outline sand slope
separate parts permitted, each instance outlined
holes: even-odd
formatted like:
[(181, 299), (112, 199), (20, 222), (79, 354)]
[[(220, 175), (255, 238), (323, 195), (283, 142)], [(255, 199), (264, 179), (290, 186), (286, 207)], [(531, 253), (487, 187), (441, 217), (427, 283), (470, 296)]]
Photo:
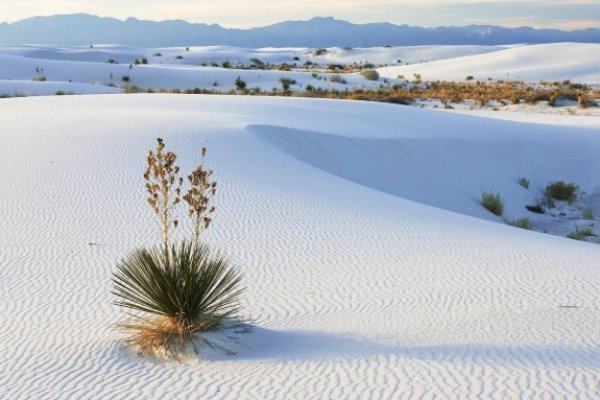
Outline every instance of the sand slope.
[(498, 80), (521, 80), (531, 82), (538, 82), (542, 80), (555, 81), (570, 80), (574, 82), (593, 83), (600, 81), (600, 44), (562, 43), (522, 46), (506, 49), (488, 54), (480, 54), (435, 61), (427, 63), (407, 66), (398, 66), (386, 67), (379, 69), (381, 75), (390, 78), (395, 78), (402, 75), (409, 79), (413, 79), (413, 74), (420, 74), (424, 80), (464, 80), (468, 76), (472, 76), (477, 80), (486, 80), (490, 78)]
[[(563, 146), (565, 155), (547, 168), (575, 177), (583, 185), (597, 185), (600, 128), (518, 123), (382, 104), (296, 99), (148, 95), (10, 99), (2, 101), (0, 136), (0, 225), (0, 355), (0, 398), (178, 399), (183, 398), (268, 399), (488, 398), (492, 399), (597, 398), (600, 394), (599, 246), (526, 231), (453, 212), (478, 213), (478, 180), (466, 185), (461, 173), (487, 183), (504, 175), (499, 170), (469, 171), (456, 165), (461, 150), (467, 162), (480, 162), (473, 153), (500, 146), (507, 156), (501, 168), (510, 179), (518, 168), (517, 157), (534, 172)], [(156, 223), (144, 203), (142, 172), (145, 153), (161, 135), (189, 169), (201, 146), (207, 146), (220, 188), (217, 216), (206, 240), (225, 249), (243, 269), (248, 290), (244, 300), (247, 314), (255, 320), (255, 332), (242, 336), (236, 357), (205, 351), (203, 362), (186, 365), (156, 363), (138, 358), (120, 346), (120, 333), (110, 326), (123, 318), (122, 312), (110, 304), (110, 276), (118, 259), (137, 246), (159, 241)], [(444, 201), (429, 195), (440, 185), (459, 188)]]

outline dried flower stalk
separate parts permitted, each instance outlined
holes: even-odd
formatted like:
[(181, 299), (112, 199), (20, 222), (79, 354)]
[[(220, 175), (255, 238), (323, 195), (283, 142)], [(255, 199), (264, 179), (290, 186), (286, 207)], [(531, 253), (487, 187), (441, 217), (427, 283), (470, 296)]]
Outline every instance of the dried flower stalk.
[(202, 147), (201, 152), (202, 163), (188, 177), (190, 184), (190, 190), (182, 197), (189, 205), (188, 213), (192, 220), (194, 240), (196, 244), (200, 244), (200, 236), (201, 232), (209, 227), (212, 221), (211, 214), (215, 212), (216, 208), (212, 204), (212, 200), (216, 193), (217, 183), (210, 179), (214, 171), (204, 169), (204, 158), (206, 154), (206, 148)]
[(157, 142), (156, 152), (150, 151), (147, 160), (147, 167), (144, 174), (145, 185), (148, 196), (147, 201), (151, 208), (159, 217), (165, 255), (166, 265), (168, 265), (169, 257), (169, 235), (171, 230), (177, 227), (178, 221), (173, 215), (175, 208), (180, 201), (181, 187), (183, 180), (179, 175), (180, 168), (175, 163), (177, 156), (172, 152), (165, 150), (164, 140), (158, 137)]

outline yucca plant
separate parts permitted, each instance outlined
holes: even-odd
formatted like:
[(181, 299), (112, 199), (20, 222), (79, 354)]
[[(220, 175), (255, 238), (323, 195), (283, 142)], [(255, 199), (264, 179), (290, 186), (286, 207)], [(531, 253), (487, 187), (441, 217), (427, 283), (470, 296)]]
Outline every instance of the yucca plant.
[(239, 298), (244, 289), (240, 286), (241, 276), (237, 269), (231, 266), (222, 253), (212, 251), (208, 246), (190, 242), (183, 242), (169, 247), (169, 256), (166, 260), (162, 248), (139, 248), (120, 262), (113, 277), (114, 288), (113, 293), (118, 299), (114, 304), (145, 314), (119, 326), (131, 334), (126, 340), (128, 344), (137, 347), (141, 354), (171, 356), (178, 359), (179, 354), (184, 353), (187, 345), (191, 343), (197, 355), (196, 339), (212, 344), (197, 333), (212, 331), (227, 326), (236, 325), (236, 315), (240, 308)]

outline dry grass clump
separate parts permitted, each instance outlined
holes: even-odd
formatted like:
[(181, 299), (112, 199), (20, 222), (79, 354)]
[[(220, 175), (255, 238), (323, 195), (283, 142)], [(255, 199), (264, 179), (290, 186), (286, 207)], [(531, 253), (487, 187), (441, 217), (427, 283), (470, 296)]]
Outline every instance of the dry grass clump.
[(593, 230), (591, 226), (588, 227), (584, 227), (580, 228), (576, 226), (574, 231), (568, 234), (567, 237), (568, 238), (581, 241), (585, 241), (589, 236), (593, 236)]
[(486, 191), (483, 191), (481, 197), (481, 202), (482, 206), (494, 214), (500, 217), (503, 213), (504, 207), (504, 202), (499, 193), (495, 193)]
[(377, 81), (379, 78), (380, 77), (378, 72), (375, 70), (371, 69), (367, 69), (362, 71), (361, 70), (361, 74), (365, 79), (373, 81)]
[(573, 183), (565, 183), (563, 180), (559, 181), (550, 182), (547, 186), (545, 190), (546, 195), (549, 200), (567, 201), (567, 202), (571, 203), (576, 200), (577, 196), (579, 192), (579, 187)]
[[(234, 317), (240, 309), (239, 298), (244, 289), (240, 287), (241, 275), (227, 260), (222, 253), (213, 251), (200, 241), (201, 232), (210, 227), (215, 207), (212, 203), (218, 184), (212, 179), (213, 171), (204, 167), (205, 147), (201, 151), (202, 163), (188, 176), (189, 190), (182, 196), (183, 178), (179, 177), (180, 168), (176, 165), (177, 157), (173, 152), (166, 150), (164, 141), (158, 138), (156, 150), (149, 152), (144, 176), (148, 203), (160, 221), (162, 245), (154, 248), (139, 248), (120, 261), (113, 276), (114, 289), (113, 293), (117, 298), (116, 305), (142, 313), (119, 325), (128, 333), (126, 343), (137, 348), (141, 354), (178, 358), (191, 345), (196, 353), (198, 340), (214, 347), (218, 346), (197, 334), (233, 326), (245, 326)], [(182, 199), (187, 202), (194, 240), (171, 245), (169, 240), (171, 231), (180, 226), (175, 210)]]
[(533, 226), (530, 219), (526, 217), (514, 220), (507, 220), (506, 223), (511, 226), (516, 227), (527, 230), (532, 230)]

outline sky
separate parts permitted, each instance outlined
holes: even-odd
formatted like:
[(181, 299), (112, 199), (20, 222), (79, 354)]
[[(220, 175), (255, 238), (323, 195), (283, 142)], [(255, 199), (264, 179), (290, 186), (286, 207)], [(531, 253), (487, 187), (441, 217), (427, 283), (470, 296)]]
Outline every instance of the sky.
[(557, 28), (567, 30), (591, 28), (600, 28), (600, 0), (512, 0), (506, 1), (484, 0), (223, 0), (219, 1), (209, 0), (0, 0), (0, 21), (13, 22), (33, 16), (78, 13), (86, 13), (123, 19), (130, 17), (153, 20), (182, 19), (190, 22), (217, 23), (225, 27), (246, 28), (271, 24), (287, 20), (303, 20), (318, 16), (331, 16), (356, 23), (387, 22), (429, 27), (447, 25), (461, 26), (472, 24), (491, 24), (511, 27), (520, 26), (530, 26), (538, 28)]

